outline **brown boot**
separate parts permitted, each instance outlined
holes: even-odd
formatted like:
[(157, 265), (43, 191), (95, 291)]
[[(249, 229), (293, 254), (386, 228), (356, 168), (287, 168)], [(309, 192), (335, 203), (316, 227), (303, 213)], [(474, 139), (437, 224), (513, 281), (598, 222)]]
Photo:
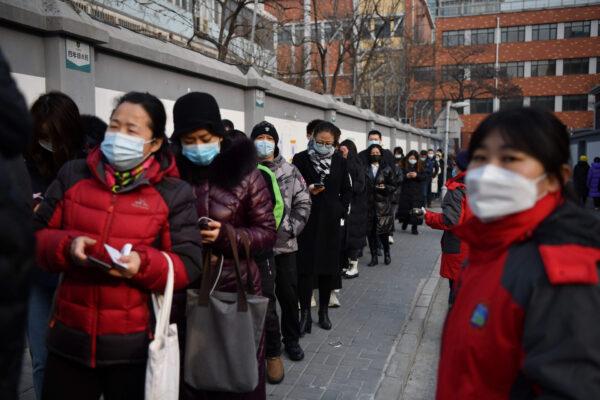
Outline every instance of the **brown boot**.
[(267, 358), (267, 379), (270, 384), (279, 384), (284, 378), (284, 366), (281, 357), (274, 357), (270, 358)]

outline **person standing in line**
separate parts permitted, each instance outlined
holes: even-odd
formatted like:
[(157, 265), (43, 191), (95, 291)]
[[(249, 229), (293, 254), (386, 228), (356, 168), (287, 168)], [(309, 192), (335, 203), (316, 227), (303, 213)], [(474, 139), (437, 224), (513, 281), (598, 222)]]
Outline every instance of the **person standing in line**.
[[(224, 225), (228, 224), (234, 229), (239, 243), (243, 235), (250, 240), (251, 256), (258, 252), (272, 249), (276, 239), (275, 219), (273, 213), (273, 206), (267, 184), (257, 168), (258, 161), (255, 147), (252, 141), (239, 135), (225, 135), (218, 104), (211, 94), (198, 92), (191, 92), (179, 98), (173, 107), (174, 131), (172, 138), (173, 148), (182, 178), (193, 186), (196, 197), (197, 215), (211, 218), (207, 228), (199, 230), (204, 247), (210, 247), (214, 255), (224, 255), (221, 277), (216, 284), (216, 290), (227, 292), (237, 292), (237, 287), (233, 256), (230, 251), (231, 245), (225, 233)], [(241, 400), (262, 400), (266, 399), (265, 374), (265, 342), (263, 334), (257, 354), (259, 383), (252, 392), (244, 393), (218, 392), (197, 390), (183, 381), (181, 398), (187, 400), (206, 399)], [(262, 285), (260, 271), (253, 258), (240, 264), (243, 283), (249, 279), (253, 294), (262, 295)], [(212, 267), (217, 268), (214, 258)], [(186, 330), (180, 329), (180, 336)]]
[(377, 145), (381, 146), (383, 150), (382, 159), (388, 166), (392, 166), (395, 161), (394, 155), (392, 153), (389, 149), (383, 149), (383, 144), (382, 135), (380, 131), (376, 130), (371, 130), (368, 134), (367, 144), (367, 148), (359, 153), (359, 156), (364, 165), (370, 165), (370, 155), (368, 149), (371, 145)]
[(428, 151), (421, 151), (421, 160), (424, 165), (425, 180), (423, 182), (423, 196), (426, 203), (427, 207), (431, 207), (432, 199), (433, 201), (432, 185), (433, 179), (438, 176), (439, 170), (439, 166), (435, 159), (435, 155), (433, 150), (429, 149)]
[(471, 138), (468, 151), (470, 160), (465, 180), (469, 207), (474, 214), (452, 231), (469, 246), (468, 262), (461, 271), (454, 304), (448, 314), (443, 331), (436, 400), (471, 399), (562, 399), (585, 400), (598, 398), (600, 393), (600, 325), (597, 320), (600, 303), (599, 271), (600, 259), (600, 223), (595, 215), (568, 200), (566, 185), (570, 177), (569, 133), (566, 126), (552, 113), (527, 107), (490, 114), (477, 128)]
[(444, 231), (441, 241), (442, 256), (440, 274), (444, 278), (448, 279), (450, 288), (449, 302), (450, 306), (454, 300), (454, 287), (467, 254), (467, 245), (452, 233), (452, 229), (459, 225), (468, 218), (469, 213), (466, 201), (466, 195), (465, 176), (467, 167), (469, 162), (467, 151), (460, 151), (456, 158), (456, 165), (457, 171), (453, 174), (453, 178), (449, 178), (446, 184), (448, 191), (442, 201), (442, 212), (439, 213), (428, 210), (424, 211), (424, 216), (426, 224), (432, 228)]
[(356, 145), (352, 140), (344, 140), (339, 147), (340, 154), (346, 159), (348, 171), (350, 177), (352, 192), (350, 203), (350, 210), (344, 224), (345, 232), (344, 236), (341, 260), (342, 267), (347, 269), (342, 277), (348, 279), (352, 279), (359, 276), (358, 263), (359, 254), (365, 246), (367, 234), (368, 213), (367, 204), (367, 189), (366, 184), (367, 180), (366, 169), (364, 165), (358, 156)]
[(84, 136), (84, 152), (87, 156), (94, 148), (100, 145), (104, 138), (105, 133), (108, 127), (106, 123), (99, 118), (95, 116), (91, 115), (82, 115), (81, 120), (83, 128)]
[(403, 175), (402, 190), (396, 216), (398, 220), (402, 225), (402, 231), (406, 230), (409, 224), (412, 226), (412, 234), (418, 235), (418, 230), (417, 226), (421, 223), (420, 218), (411, 211), (416, 208), (420, 208), (424, 207), (423, 187), (423, 182), (426, 178), (424, 170), (424, 163), (419, 160), (419, 153), (415, 150), (411, 150), (406, 156), (402, 163), (402, 171)]
[(293, 162), (302, 175), (308, 186), (312, 202), (311, 213), (305, 228), (298, 238), (299, 251), (297, 256), (299, 280), (298, 285), (301, 313), (300, 326), (301, 334), (311, 332), (312, 317), (310, 313), (310, 303), (313, 286), (313, 282), (317, 282), (319, 293), (319, 325), (326, 330), (330, 330), (332, 326), (328, 313), (330, 294), (340, 280), (340, 250), (341, 220), (345, 219), (351, 195), (349, 178), (346, 161), (335, 149), (338, 144), (341, 132), (333, 123), (323, 122), (314, 129), (313, 139), (309, 143), (308, 149), (295, 155)]
[[(48, 271), (63, 274), (49, 325), (47, 344), (49, 351), (44, 378), (42, 399), (53, 399), (144, 399), (146, 365), (152, 329), (150, 298), (151, 292), (163, 292), (167, 281), (168, 263), (163, 251), (171, 257), (174, 269), (174, 288), (181, 289), (200, 276), (202, 248), (197, 238), (195, 202), (192, 187), (178, 178), (174, 160), (169, 151), (165, 132), (166, 114), (161, 100), (147, 93), (130, 92), (121, 97), (111, 116), (109, 129), (100, 147), (92, 151), (85, 160), (70, 161), (61, 168), (56, 179), (49, 187), (35, 215), (37, 245), (36, 256), (38, 265)], [(131, 251), (117, 259), (121, 266), (117, 267), (105, 250), (106, 243), (117, 250), (131, 244)]]
[(235, 130), (235, 127), (232, 121), (228, 119), (223, 119), (222, 122), (223, 128), (225, 133), (227, 133), (231, 132)]
[[(439, 149), (436, 152), (435, 159), (438, 165), (437, 185), (438, 183), (437, 189), (436, 198), (441, 199), (442, 188), (443, 188), (445, 184), (444, 179), (443, 172), (445, 167), (443, 150)], [(451, 178), (453, 175), (447, 175), (447, 178)]]
[(396, 182), (395, 173), (392, 167), (382, 162), (382, 157), (383, 149), (378, 145), (372, 145), (368, 148), (370, 155), (367, 168), (368, 214), (368, 238), (371, 255), (371, 260), (368, 266), (374, 266), (378, 265), (377, 241), (378, 237), (384, 251), (384, 261), (385, 265), (391, 264), (390, 246), (388, 238), (393, 228), (393, 223), (394, 215), (392, 211), (392, 198), (396, 189)]
[(589, 190), (587, 184), (587, 179), (590, 168), (588, 163), (588, 159), (586, 155), (581, 155), (578, 162), (574, 168), (573, 179), (574, 187), (578, 200), (582, 206), (586, 206)]
[[(83, 157), (84, 131), (78, 107), (71, 98), (61, 92), (50, 92), (39, 97), (30, 108), (33, 122), (33, 139), (30, 143), (25, 154), (26, 164), (32, 184), (32, 196), (35, 208), (44, 198), (45, 192), (57, 176), (58, 172), (65, 163), (71, 160)], [(39, 268), (34, 268), (29, 300), (28, 313), (27, 333), (32, 364), (34, 389), (37, 399), (41, 399), (47, 355), (46, 340), (51, 307), (58, 280), (57, 274), (50, 273)]]
[(595, 157), (593, 162), (589, 170), (587, 178), (587, 186), (589, 190), (589, 195), (593, 200), (595, 210), (600, 210), (600, 157)]
[[(403, 176), (402, 169), (401, 165), (404, 158), (404, 150), (400, 147), (394, 147), (394, 164), (392, 168), (395, 174), (396, 188), (392, 198), (392, 210), (394, 218), (394, 223), (393, 232), (395, 232), (395, 216), (397, 211), (401, 193), (402, 189)], [(393, 233), (390, 237), (390, 244), (393, 244)]]
[(310, 142), (310, 141), (313, 137), (314, 129), (320, 124), (326, 121), (319, 119), (314, 119), (309, 122), (306, 127), (306, 136), (308, 141)]
[(300, 333), (298, 306), (296, 255), (298, 250), (297, 237), (302, 231), (309, 217), (311, 208), (311, 199), (305, 182), (297, 168), (286, 161), (280, 153), (278, 146), (279, 138), (276, 128), (268, 122), (262, 122), (254, 127), (251, 137), (255, 144), (261, 164), (269, 168), (275, 175), (281, 191), (284, 204), (284, 216), (278, 230), (277, 241), (273, 250), (275, 257), (275, 269), (276, 295), (281, 307), (281, 332), (278, 331), (270, 338), (267, 330), (267, 371), (269, 371), (269, 361), (272, 365), (273, 375), (280, 376), (279, 383), (283, 378), (284, 373), (281, 359), (281, 339), (282, 335), (285, 351), (292, 361), (301, 361), (304, 357), (304, 353), (299, 343)]
[(31, 186), (26, 167), (22, 156), (32, 135), (32, 122), (24, 99), (11, 75), (9, 66), (0, 49), (0, 227), (0, 281), (0, 357), (0, 398), (4, 400), (19, 400), (19, 382), (22, 372), (22, 361), (25, 339), (24, 331), (26, 326), (28, 297), (35, 245), (32, 224), (32, 205)]

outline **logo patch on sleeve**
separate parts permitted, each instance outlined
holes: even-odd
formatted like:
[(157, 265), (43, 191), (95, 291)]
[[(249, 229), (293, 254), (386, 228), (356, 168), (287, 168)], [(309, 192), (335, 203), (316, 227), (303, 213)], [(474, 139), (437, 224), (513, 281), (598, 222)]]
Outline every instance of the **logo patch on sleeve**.
[(470, 321), (471, 325), (477, 328), (482, 328), (486, 323), (488, 319), (488, 309), (485, 304), (479, 303), (475, 308), (471, 317)]

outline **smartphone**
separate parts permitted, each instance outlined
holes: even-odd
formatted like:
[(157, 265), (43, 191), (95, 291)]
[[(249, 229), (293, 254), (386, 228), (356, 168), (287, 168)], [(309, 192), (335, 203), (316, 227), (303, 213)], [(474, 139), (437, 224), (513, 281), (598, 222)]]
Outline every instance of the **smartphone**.
[(90, 265), (97, 267), (104, 270), (109, 270), (113, 268), (113, 265), (107, 263), (103, 261), (92, 256), (88, 256), (88, 261)]
[(201, 230), (209, 230), (209, 223), (214, 221), (210, 218), (205, 216), (204, 217), (200, 217), (197, 221), (197, 227)]
[(324, 184), (322, 183), (315, 183), (313, 184), (314, 188), (318, 189), (323, 188), (324, 188)]

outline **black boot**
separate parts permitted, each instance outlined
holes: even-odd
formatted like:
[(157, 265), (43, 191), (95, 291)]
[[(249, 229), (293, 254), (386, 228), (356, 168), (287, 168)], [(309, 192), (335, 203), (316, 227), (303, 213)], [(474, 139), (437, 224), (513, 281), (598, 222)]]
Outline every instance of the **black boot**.
[(386, 253), (385, 251), (384, 261), (385, 265), (387, 265), (391, 264), (391, 258), (390, 253), (388, 250)]
[(408, 226), (408, 224), (406, 223), (402, 223), (402, 230), (405, 231), (406, 231), (406, 230)]
[(312, 318), (311, 314), (310, 309), (306, 310), (301, 310), (300, 323), (300, 336), (303, 337), (305, 333), (311, 333), (312, 325)]
[(418, 235), (419, 233), (416, 225), (413, 225), (412, 228), (412, 232), (410, 232), (414, 235)]
[(318, 313), (319, 317), (319, 322), (318, 322), (321, 328), (325, 330), (331, 330), (332, 326), (331, 322), (328, 315), (328, 305), (321, 305)]
[(374, 255), (373, 253), (371, 260), (367, 265), (367, 266), (372, 267), (378, 265), (378, 257), (376, 253)]

